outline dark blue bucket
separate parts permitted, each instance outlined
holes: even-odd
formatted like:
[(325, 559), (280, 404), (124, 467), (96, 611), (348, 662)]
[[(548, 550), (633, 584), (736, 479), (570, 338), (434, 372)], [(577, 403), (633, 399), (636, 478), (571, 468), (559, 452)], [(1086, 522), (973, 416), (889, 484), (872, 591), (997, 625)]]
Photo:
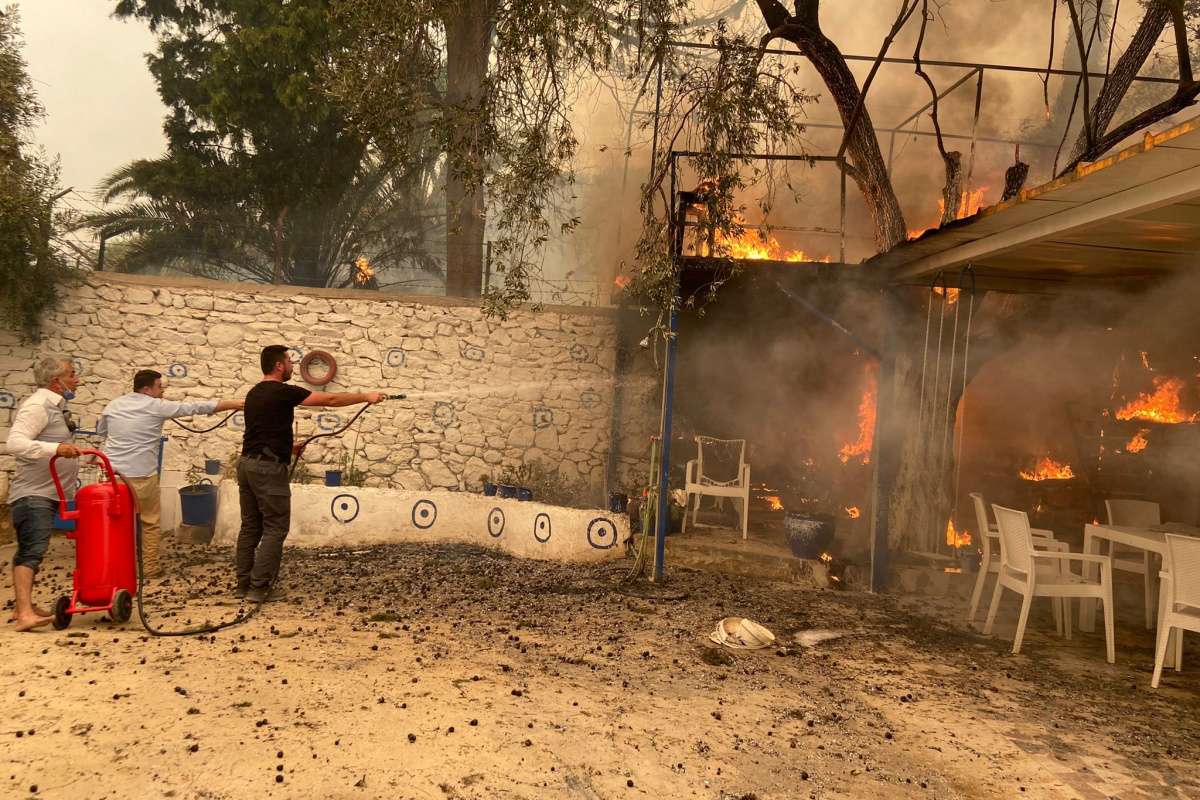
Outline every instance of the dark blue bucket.
[(220, 474), (222, 466), (222, 462), (217, 459), (205, 459), (205, 470), (206, 474), (215, 476)]
[(198, 526), (205, 526), (212, 525), (215, 520), (217, 500), (217, 487), (208, 482), (182, 487), (179, 491), (181, 507), (181, 515), (183, 524)]
[(326, 470), (324, 481), (326, 486), (331, 487), (337, 487), (342, 485), (342, 472), (337, 470)]
[(511, 499), (515, 497), (517, 493), (517, 487), (503, 484), (497, 484), (497, 494), (500, 498), (507, 499)]
[(483, 487), (483, 495), (488, 496), (496, 496), (498, 487), (495, 483), (489, 482), (484, 482)]
[(534, 496), (532, 490), (524, 487), (519, 487), (517, 490), (517, 499), (520, 501), (532, 501)]

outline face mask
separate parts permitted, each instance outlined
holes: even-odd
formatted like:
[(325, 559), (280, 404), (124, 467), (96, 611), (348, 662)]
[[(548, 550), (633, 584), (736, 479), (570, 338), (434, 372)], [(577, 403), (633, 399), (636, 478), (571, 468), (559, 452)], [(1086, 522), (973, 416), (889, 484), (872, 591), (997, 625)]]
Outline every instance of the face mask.
[(64, 399), (68, 401), (74, 399), (76, 396), (75, 392), (68, 389), (62, 392), (61, 395)]

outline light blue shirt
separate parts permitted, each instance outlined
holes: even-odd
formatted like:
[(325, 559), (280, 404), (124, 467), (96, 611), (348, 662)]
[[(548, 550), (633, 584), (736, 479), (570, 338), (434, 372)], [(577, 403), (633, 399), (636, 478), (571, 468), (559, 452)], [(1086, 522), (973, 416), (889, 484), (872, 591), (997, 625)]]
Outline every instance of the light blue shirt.
[(218, 400), (186, 402), (169, 401), (134, 392), (116, 398), (108, 403), (101, 415), (97, 427), (97, 433), (107, 438), (102, 451), (109, 457), (113, 469), (129, 477), (148, 477), (157, 473), (158, 451), (164, 421), (168, 419), (215, 413)]

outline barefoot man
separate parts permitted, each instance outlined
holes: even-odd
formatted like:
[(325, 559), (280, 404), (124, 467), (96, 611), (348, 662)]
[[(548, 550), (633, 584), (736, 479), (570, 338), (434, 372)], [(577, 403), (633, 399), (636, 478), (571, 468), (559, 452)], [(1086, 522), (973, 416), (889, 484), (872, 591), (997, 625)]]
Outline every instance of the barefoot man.
[[(55, 356), (41, 359), (34, 367), (35, 384), (39, 387), (18, 409), (12, 422), (6, 448), (16, 461), (16, 469), (11, 482), (8, 501), (17, 541), (17, 549), (13, 558), (13, 580), (15, 599), (14, 619), (17, 631), (27, 631), (48, 624), (54, 617), (33, 604), (32, 595), (35, 577), (49, 544), (58, 498), (49, 468), (50, 458), (55, 455), (70, 459), (78, 458), (81, 450), (70, 443), (73, 435), (65, 413), (66, 401), (73, 397), (79, 381), (73, 362), (69, 359)], [(55, 465), (67, 498), (73, 497), (77, 474), (77, 462), (67, 461)]]

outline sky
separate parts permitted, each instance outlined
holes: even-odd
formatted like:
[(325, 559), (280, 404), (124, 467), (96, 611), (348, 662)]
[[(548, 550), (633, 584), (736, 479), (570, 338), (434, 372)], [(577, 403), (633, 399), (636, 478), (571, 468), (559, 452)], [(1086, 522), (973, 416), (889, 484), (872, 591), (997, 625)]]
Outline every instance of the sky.
[[(34, 136), (50, 155), (60, 155), (63, 185), (89, 195), (106, 174), (131, 159), (161, 155), (166, 143), (161, 128), (165, 111), (145, 63), (145, 53), (154, 48), (154, 38), (146, 25), (112, 19), (113, 0), (16, 0), (25, 39), (25, 55), (30, 76), (48, 115)], [(75, 197), (70, 204), (86, 208), (83, 199)]]

